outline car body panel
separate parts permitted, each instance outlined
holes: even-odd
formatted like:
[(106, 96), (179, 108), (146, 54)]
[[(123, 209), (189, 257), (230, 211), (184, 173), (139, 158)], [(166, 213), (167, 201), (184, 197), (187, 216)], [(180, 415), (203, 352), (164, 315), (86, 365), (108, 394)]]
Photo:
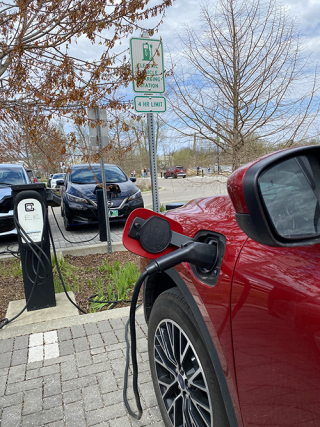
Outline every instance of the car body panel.
[(256, 426), (285, 425), (296, 427), (304, 425), (319, 426), (320, 412), (320, 286), (319, 279), (320, 245), (297, 248), (271, 248), (248, 239), (239, 257), (234, 274), (232, 297), (232, 323), (235, 363), (237, 375), (239, 397), (246, 426)]
[[(246, 236), (239, 228), (236, 222), (232, 205), (229, 197), (215, 197), (217, 198), (196, 199), (178, 210), (169, 211), (166, 215), (183, 225), (184, 233), (192, 237), (201, 229), (213, 230), (225, 235), (227, 243), (220, 274), (217, 284), (213, 287), (202, 284), (194, 275), (188, 265), (184, 263), (176, 267), (198, 305), (209, 331), (223, 368), (239, 425), (254, 427), (256, 426), (285, 425), (297, 427), (303, 425), (318, 426), (320, 417), (320, 366), (319, 362), (320, 350), (320, 285), (318, 280), (320, 260), (320, 245), (297, 248), (272, 248), (255, 242)], [(231, 312), (228, 308), (231, 300)]]
[(238, 399), (236, 377), (234, 367), (231, 326), (231, 319), (230, 306), (233, 271), (242, 247), (248, 238), (239, 228), (235, 219), (233, 206), (228, 196), (221, 196), (213, 198), (205, 198), (193, 200), (177, 210), (167, 211), (167, 216), (182, 224), (186, 235), (193, 237), (201, 230), (211, 230), (223, 234), (226, 238), (226, 247), (217, 284), (213, 287), (202, 283), (196, 278), (188, 264), (184, 263), (175, 268), (186, 283), (190, 291), (197, 303), (204, 318), (221, 363), (225, 375), (239, 425), (242, 425), (240, 410)]

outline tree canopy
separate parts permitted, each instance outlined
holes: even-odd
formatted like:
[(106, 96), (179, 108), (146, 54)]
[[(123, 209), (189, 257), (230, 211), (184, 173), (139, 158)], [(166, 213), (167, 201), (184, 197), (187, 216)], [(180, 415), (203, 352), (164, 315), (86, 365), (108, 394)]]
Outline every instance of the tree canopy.
[(198, 140), (214, 142), (222, 151), (231, 153), (233, 170), (240, 166), (240, 152), (253, 135), (272, 142), (287, 141), (287, 145), (305, 136), (318, 111), (319, 105), (314, 99), (317, 91), (316, 70), (307, 75), (307, 59), (303, 54), (303, 46), (294, 19), (289, 15), (284, 7), (273, 0), (264, 1), (254, 0), (220, 0), (215, 4), (206, 3), (201, 9), (202, 26), (199, 30), (187, 28), (182, 38), (184, 49), (178, 56), (172, 55), (171, 67), (175, 69), (172, 78), (167, 81), (170, 105), (177, 119), (174, 123), (170, 115), (171, 124), (182, 134), (189, 136), (196, 133)]
[[(12, 109), (24, 111), (36, 106), (41, 110), (49, 109), (60, 113), (77, 109), (77, 118), (80, 120), (79, 109), (102, 104), (106, 106), (115, 104), (115, 99), (109, 96), (120, 86), (127, 85), (131, 78), (131, 71), (125, 54), (126, 46), (121, 51), (121, 39), (143, 26), (143, 20), (159, 15), (159, 23), (166, 8), (171, 5), (172, 0), (160, 0), (149, 7), (149, 0), (49, 0), (16, 0), (0, 3), (0, 118)], [(102, 48), (96, 59), (90, 49), (82, 52), (81, 43), (85, 40)]]

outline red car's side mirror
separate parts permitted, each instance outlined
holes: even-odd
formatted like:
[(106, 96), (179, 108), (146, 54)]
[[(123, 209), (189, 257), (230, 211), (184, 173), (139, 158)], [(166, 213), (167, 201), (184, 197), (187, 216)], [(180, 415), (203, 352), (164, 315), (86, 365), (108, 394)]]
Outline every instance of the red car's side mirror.
[(320, 242), (320, 146), (308, 146), (285, 150), (268, 155), (256, 161), (243, 166), (233, 173), (228, 180), (228, 192), (236, 212), (236, 219), (239, 226), (249, 237), (258, 242), (270, 246), (280, 246), (284, 247), (310, 245)]

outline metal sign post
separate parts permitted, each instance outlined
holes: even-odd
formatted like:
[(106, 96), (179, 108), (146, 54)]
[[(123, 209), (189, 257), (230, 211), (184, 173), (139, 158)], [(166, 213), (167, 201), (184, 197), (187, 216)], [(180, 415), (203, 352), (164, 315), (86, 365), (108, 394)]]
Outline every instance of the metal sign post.
[[(99, 147), (101, 154), (100, 165), (101, 163), (101, 175), (103, 190), (104, 209), (105, 215), (106, 226), (107, 236), (107, 243), (108, 253), (112, 253), (112, 249), (110, 233), (109, 211), (108, 206), (107, 193), (106, 184), (105, 171), (103, 154), (102, 147), (101, 125), (97, 125), (96, 127), (97, 131), (97, 136), (99, 143)], [(100, 109), (96, 107), (95, 113), (97, 122), (98, 121), (100, 120)]]
[(152, 191), (153, 209), (155, 212), (160, 213), (159, 194), (158, 190), (157, 167), (157, 155), (155, 146), (154, 129), (154, 120), (153, 113), (147, 113), (147, 123), (148, 131), (149, 149), (150, 167), (151, 179)]
[(130, 45), (132, 76), (137, 70), (141, 72), (146, 69), (147, 78), (140, 84), (135, 80), (133, 80), (133, 90), (137, 93), (143, 93), (144, 95), (135, 97), (134, 102), (135, 112), (147, 112), (147, 119), (149, 150), (150, 166), (152, 193), (153, 207), (153, 211), (160, 213), (160, 208), (158, 187), (157, 166), (157, 156), (155, 144), (155, 137), (153, 112), (161, 113), (166, 111), (166, 99), (162, 96), (153, 96), (153, 94), (160, 94), (165, 92), (164, 66), (163, 55), (163, 49), (161, 40), (155, 39), (150, 39), (148, 33), (144, 33), (141, 38), (130, 38)]

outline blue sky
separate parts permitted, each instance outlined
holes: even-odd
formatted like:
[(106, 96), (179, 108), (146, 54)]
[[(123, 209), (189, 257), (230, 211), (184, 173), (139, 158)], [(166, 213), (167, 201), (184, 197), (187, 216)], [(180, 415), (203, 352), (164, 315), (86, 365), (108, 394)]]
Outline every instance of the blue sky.
[[(192, 28), (197, 28), (199, 24), (199, 18), (201, 1), (197, 0), (174, 0), (172, 6), (166, 9), (166, 16), (162, 25), (160, 26), (159, 31), (154, 37), (157, 38), (161, 37), (164, 44), (164, 52), (165, 56), (168, 51), (175, 51), (179, 50), (179, 34), (182, 34), (184, 26), (187, 25)], [(315, 64), (320, 56), (320, 0), (288, 0), (279, 2), (286, 6), (290, 11), (293, 18), (295, 18), (300, 32), (304, 37), (306, 44), (306, 53), (311, 55), (313, 64)], [(97, 44), (93, 45), (90, 41), (80, 37), (77, 44), (72, 44), (69, 51), (71, 54), (91, 60), (96, 59), (98, 52), (101, 52), (101, 47)], [(121, 52), (129, 48), (129, 39), (122, 39), (122, 45), (116, 47), (116, 52)], [(142, 21), (146, 27), (152, 28), (157, 21), (158, 23), (158, 18), (154, 18), (148, 21)], [(140, 37), (140, 30), (133, 34), (133, 37)], [(158, 0), (151, 0), (150, 5), (158, 2)], [(209, 1), (214, 5), (214, 0)], [(129, 52), (127, 52), (127, 57), (129, 56)]]

